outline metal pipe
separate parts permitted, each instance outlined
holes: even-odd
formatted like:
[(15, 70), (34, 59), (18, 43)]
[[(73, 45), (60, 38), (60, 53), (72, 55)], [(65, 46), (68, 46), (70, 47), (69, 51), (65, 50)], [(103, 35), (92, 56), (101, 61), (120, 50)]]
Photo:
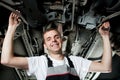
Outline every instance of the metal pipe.
[(0, 6), (2, 6), (11, 11), (19, 15), (23, 22), (27, 25), (28, 25), (28, 23), (20, 13), (11, 7), (1, 2), (0, 1)]

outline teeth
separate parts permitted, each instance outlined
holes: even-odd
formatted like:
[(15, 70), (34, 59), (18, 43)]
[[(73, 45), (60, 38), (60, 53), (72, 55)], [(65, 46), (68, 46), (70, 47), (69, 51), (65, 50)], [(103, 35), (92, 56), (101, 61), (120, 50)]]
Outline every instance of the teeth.
[(53, 43), (52, 48), (54, 46), (58, 46), (58, 44), (57, 43)]
[(55, 44), (55, 45), (52, 46), (59, 46)]

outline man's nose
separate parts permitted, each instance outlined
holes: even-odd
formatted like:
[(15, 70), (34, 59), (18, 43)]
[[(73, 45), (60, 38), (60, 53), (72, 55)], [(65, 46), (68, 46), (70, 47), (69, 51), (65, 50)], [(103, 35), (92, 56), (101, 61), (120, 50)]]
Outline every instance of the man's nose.
[(52, 38), (52, 41), (56, 41), (56, 39), (54, 38)]

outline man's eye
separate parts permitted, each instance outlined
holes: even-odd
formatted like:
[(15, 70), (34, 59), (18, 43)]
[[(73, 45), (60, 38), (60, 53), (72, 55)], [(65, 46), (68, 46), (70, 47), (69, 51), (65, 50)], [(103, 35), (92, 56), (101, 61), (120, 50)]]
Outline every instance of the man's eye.
[(56, 39), (59, 39), (61, 37), (57, 36), (56, 35)]
[(50, 38), (47, 38), (47, 41), (50, 41)]

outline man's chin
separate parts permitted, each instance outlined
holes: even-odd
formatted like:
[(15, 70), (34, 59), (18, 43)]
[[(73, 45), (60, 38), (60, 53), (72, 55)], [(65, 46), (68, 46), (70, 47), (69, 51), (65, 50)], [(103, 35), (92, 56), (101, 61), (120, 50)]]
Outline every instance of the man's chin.
[(60, 49), (54, 49), (53, 52), (60, 52)]

